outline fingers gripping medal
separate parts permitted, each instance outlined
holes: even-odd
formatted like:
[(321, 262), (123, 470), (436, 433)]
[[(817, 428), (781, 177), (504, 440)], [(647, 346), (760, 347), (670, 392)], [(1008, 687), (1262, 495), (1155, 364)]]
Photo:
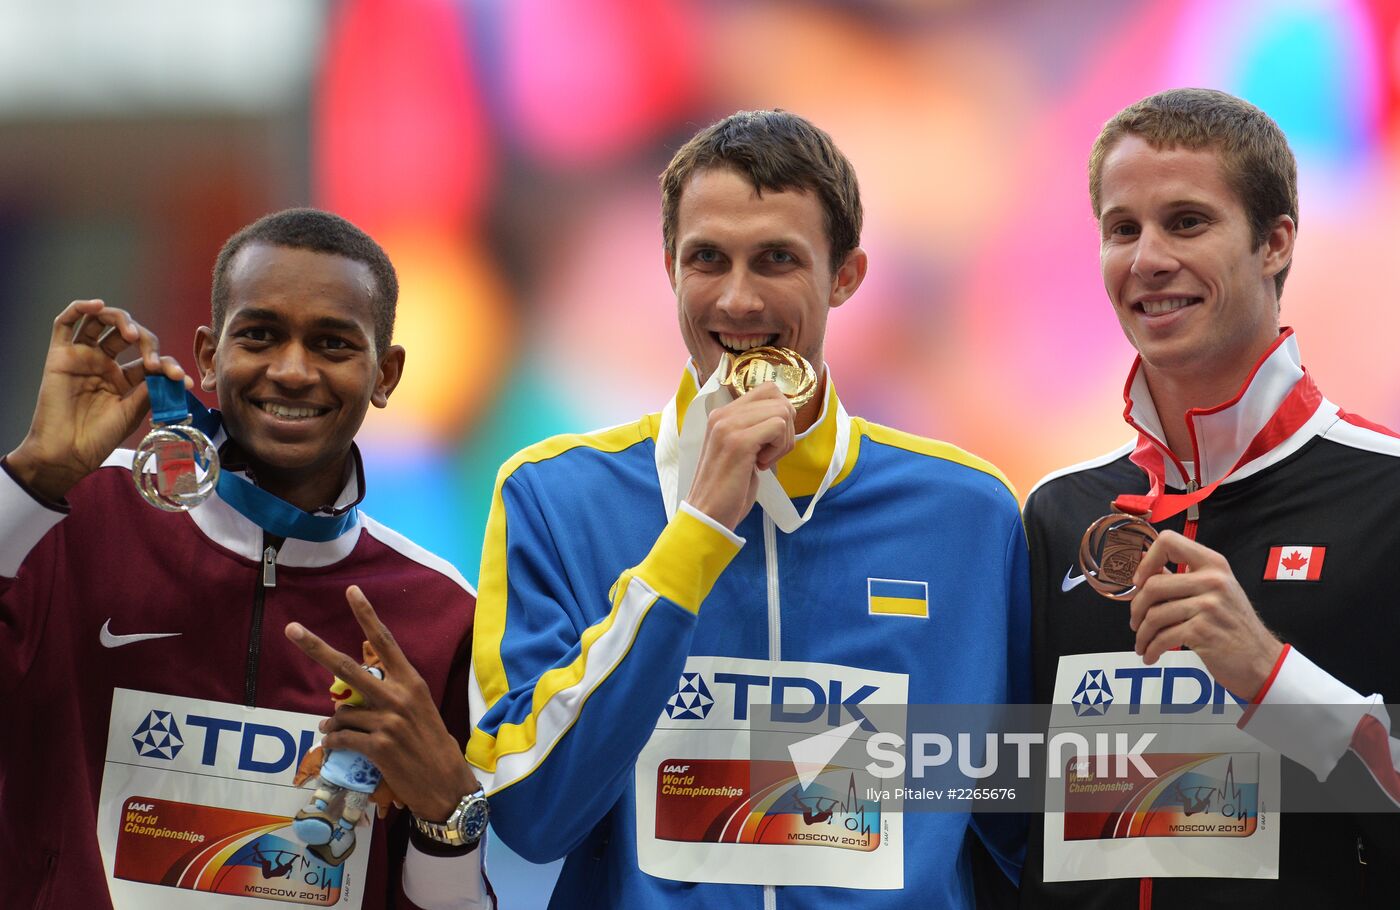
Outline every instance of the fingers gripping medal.
[(812, 365), (796, 352), (786, 348), (771, 346), (761, 346), (744, 352), (733, 358), (728, 374), (722, 379), (722, 384), (738, 397), (765, 382), (774, 382), (795, 408), (800, 408), (813, 398), (817, 390), (817, 378)]
[(1158, 536), (1152, 525), (1140, 516), (1116, 512), (1097, 519), (1087, 528), (1082, 538), (1079, 551), (1079, 563), (1085, 579), (1094, 590), (1108, 598), (1120, 601), (1130, 601), (1138, 590), (1133, 581), (1133, 577), (1144, 555)]
[(132, 473), (137, 489), (150, 504), (166, 511), (186, 511), (203, 502), (214, 491), (219, 475), (218, 453), (208, 436), (192, 425), (183, 385), (164, 376), (147, 376), (146, 381), (150, 395), (152, 411), (152, 428), (142, 440), (133, 458)]

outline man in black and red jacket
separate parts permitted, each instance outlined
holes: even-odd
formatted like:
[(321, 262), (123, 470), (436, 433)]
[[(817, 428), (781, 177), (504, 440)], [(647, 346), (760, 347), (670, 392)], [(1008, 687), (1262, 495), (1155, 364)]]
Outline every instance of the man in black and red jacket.
[[(1251, 104), (1220, 92), (1184, 88), (1149, 97), (1121, 111), (1101, 131), (1090, 158), (1090, 195), (1101, 238), (1104, 287), (1125, 334), (1139, 354), (1126, 383), (1124, 416), (1136, 438), (1111, 453), (1052, 474), (1031, 490), (1024, 510), (1032, 564), (1034, 683), (1038, 703), (1075, 688), (1076, 680), (1058, 679), (1061, 656), (1115, 653), (1122, 664), (1153, 665), (1170, 650), (1191, 649), (1217, 684), (1244, 702), (1297, 707), (1245, 716), (1241, 728), (1284, 754), (1284, 798), (1325, 778), (1400, 797), (1384, 702), (1400, 699), (1400, 617), (1388, 598), (1396, 517), (1400, 508), (1400, 438), (1326, 400), (1302, 365), (1293, 332), (1279, 325), (1279, 296), (1293, 256), (1297, 219), (1296, 162), (1278, 125)], [(1068, 881), (1045, 843), (1057, 832), (1036, 823), (1022, 886), (1024, 908), (1393, 907), (1400, 832), (1395, 814), (1284, 813), (1274, 853), (1277, 878), (1137, 877), (1120, 869), (1092, 881)], [(1147, 517), (1161, 533), (1136, 571), (1131, 604), (1105, 600), (1085, 580), (1078, 557), (1084, 530), (1112, 508)], [(1101, 841), (1104, 870), (1113, 844)], [(1093, 698), (1108, 693), (1090, 679)]]

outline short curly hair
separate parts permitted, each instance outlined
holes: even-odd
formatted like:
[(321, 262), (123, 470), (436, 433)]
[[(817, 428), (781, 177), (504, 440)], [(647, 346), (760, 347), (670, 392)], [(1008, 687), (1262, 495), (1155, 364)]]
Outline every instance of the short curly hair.
[(386, 253), (369, 235), (344, 218), (328, 212), (311, 208), (292, 208), (267, 215), (242, 229), (229, 238), (220, 251), (214, 265), (211, 294), (212, 324), (216, 336), (221, 333), (229, 302), (228, 272), (235, 257), (246, 246), (257, 243), (338, 255), (367, 265), (376, 281), (372, 301), (375, 349), (379, 354), (387, 349), (392, 339), (399, 288), (396, 272)]

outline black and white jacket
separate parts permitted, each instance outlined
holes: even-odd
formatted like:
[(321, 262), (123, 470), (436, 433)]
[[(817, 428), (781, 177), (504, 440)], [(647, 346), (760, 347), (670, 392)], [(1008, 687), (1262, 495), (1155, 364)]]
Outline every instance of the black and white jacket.
[[(1083, 583), (1076, 556), (1083, 531), (1122, 494), (1146, 494), (1150, 480), (1140, 464), (1154, 464), (1172, 492), (1225, 479), (1199, 507), (1195, 522), (1182, 513), (1157, 525), (1182, 532), (1226, 556), (1242, 588), (1267, 626), (1288, 645), (1261, 693), (1239, 693), (1257, 703), (1308, 705), (1305, 723), (1293, 712), (1284, 720), (1260, 710), (1243, 727), (1287, 756), (1284, 787), (1317, 785), (1317, 780), (1370, 777), (1400, 804), (1400, 745), (1390, 738), (1384, 702), (1400, 701), (1400, 610), (1392, 583), (1400, 566), (1400, 437), (1325, 400), (1302, 368), (1292, 331), (1286, 328), (1235, 397), (1223, 405), (1186, 414), (1194, 442), (1193, 462), (1178, 460), (1170, 452), (1138, 362), (1125, 387), (1125, 417), (1138, 438), (1102, 457), (1053, 473), (1030, 491), (1024, 513), (1031, 555), (1034, 687), (1037, 703), (1050, 702), (1060, 655), (1132, 650), (1127, 606), (1107, 601)], [(1034, 824), (1022, 887), (1022, 907), (1272, 907), (1392, 907), (1400, 903), (1400, 815), (1374, 814), (1287, 815), (1282, 821), (1279, 880), (1159, 879), (1148, 888), (1135, 879), (1045, 885), (1042, 879), (1041, 833)], [(1281, 410), (1294, 410), (1285, 430), (1258, 444)]]

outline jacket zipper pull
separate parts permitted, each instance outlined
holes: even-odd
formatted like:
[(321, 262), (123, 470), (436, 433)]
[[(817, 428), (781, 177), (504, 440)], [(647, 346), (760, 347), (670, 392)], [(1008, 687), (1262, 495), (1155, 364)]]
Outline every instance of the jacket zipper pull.
[(262, 587), (267, 588), (276, 588), (276, 559), (278, 551), (275, 547), (269, 545), (264, 549), (262, 563)]
[[(1188, 508), (1186, 514), (1186, 520), (1195, 522), (1199, 519), (1199, 514), (1198, 503), (1192, 503)], [(1189, 480), (1186, 487), (1187, 494), (1196, 492), (1200, 487), (1199, 483), (1194, 480)]]

